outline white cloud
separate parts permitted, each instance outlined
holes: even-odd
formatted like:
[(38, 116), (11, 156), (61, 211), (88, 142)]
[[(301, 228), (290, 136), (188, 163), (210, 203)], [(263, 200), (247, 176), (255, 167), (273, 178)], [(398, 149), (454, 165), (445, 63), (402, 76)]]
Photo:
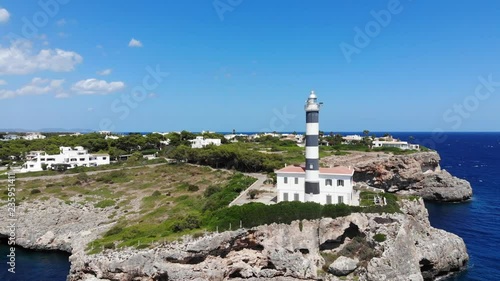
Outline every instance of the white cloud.
[(44, 79), (36, 77), (37, 78), (33, 78), (31, 82), (25, 85), (18, 89), (14, 90), (10, 90), (0, 89), (0, 99), (14, 98), (18, 96), (39, 95), (47, 94), (52, 93), (57, 97), (67, 95), (64, 91), (63, 86), (64, 80), (54, 80)]
[(33, 51), (32, 42), (25, 40), (19, 40), (11, 43), (11, 47), (2, 47), (0, 44), (0, 75), (11, 74), (16, 74), (21, 75), (45, 70), (57, 72), (68, 72), (74, 70), (76, 65), (82, 62), (83, 58), (78, 53), (59, 49), (41, 49), (38, 53)]
[(59, 26), (63, 26), (67, 24), (67, 22), (64, 18), (59, 20), (55, 23)]
[(132, 38), (129, 43), (128, 46), (131, 47), (141, 47), (143, 46), (141, 42), (140, 41), (135, 39), (136, 38)]
[(2, 8), (0, 8), (0, 23), (4, 23), (8, 22), (10, 18), (10, 14), (6, 9)]
[(94, 108), (90, 107), (86, 110), (88, 110), (90, 112), (94, 111)]
[(104, 95), (108, 94), (124, 89), (125, 85), (122, 81), (112, 82), (108, 82), (104, 80), (100, 80), (93, 78), (85, 80), (79, 81), (72, 86), (72, 90), (80, 94), (100, 94)]
[(7, 82), (4, 80), (0, 80), (0, 86), (5, 85), (7, 85)]
[(105, 69), (101, 71), (98, 71), (97, 74), (100, 75), (104, 76), (108, 75), (112, 73), (112, 69)]

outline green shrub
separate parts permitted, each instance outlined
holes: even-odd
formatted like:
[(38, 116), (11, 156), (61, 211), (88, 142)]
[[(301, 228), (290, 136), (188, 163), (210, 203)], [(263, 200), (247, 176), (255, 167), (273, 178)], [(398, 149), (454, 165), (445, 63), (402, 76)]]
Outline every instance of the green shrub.
[(151, 196), (156, 197), (160, 196), (161, 194), (161, 192), (157, 190), (153, 192)]
[(199, 187), (195, 185), (190, 184), (189, 186), (188, 184), (187, 190), (191, 192), (194, 192), (199, 190)]
[(42, 192), (38, 189), (32, 189), (30, 192), (30, 194), (35, 194), (40, 193)]
[(79, 173), (76, 177), (78, 181), (83, 182), (84, 182), (84, 183), (89, 181), (90, 179), (90, 178), (87, 173), (81, 172), (83, 173)]
[(201, 222), (199, 217), (193, 214), (192, 214), (187, 215), (187, 216), (175, 219), (175, 220), (172, 225), (172, 231), (175, 232), (180, 232), (186, 230), (195, 229), (200, 227)]
[(378, 242), (381, 243), (379, 242), (384, 242), (386, 239), (386, 235), (381, 233), (378, 233), (374, 235), (373, 239)]
[(208, 197), (207, 198), (220, 191), (222, 188), (218, 186), (209, 186), (204, 192), (204, 197)]
[(108, 230), (104, 235), (105, 237), (114, 235), (119, 233), (123, 231), (123, 227), (116, 225), (115, 226)]
[(257, 190), (253, 189), (249, 191), (248, 194), (249, 198), (251, 199), (255, 199), (259, 193)]
[(105, 199), (107, 200), (103, 200), (95, 204), (94, 207), (99, 208), (104, 208), (109, 207), (115, 205), (115, 201), (110, 199)]

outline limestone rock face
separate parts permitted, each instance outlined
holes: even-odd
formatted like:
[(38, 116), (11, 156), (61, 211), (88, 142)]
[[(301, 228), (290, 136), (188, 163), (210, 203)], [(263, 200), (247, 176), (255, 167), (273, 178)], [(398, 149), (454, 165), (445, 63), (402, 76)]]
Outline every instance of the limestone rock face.
[(359, 261), (358, 259), (354, 259), (342, 256), (338, 258), (329, 266), (329, 272), (337, 276), (343, 276), (347, 275), (355, 270)]
[[(57, 199), (52, 198), (45, 201), (39, 201), (28, 203), (23, 203), (16, 207), (16, 244), (26, 248), (45, 250), (59, 250), (69, 252), (76, 252), (82, 250), (91, 241), (96, 239), (103, 232), (107, 230), (112, 226), (111, 221), (108, 217), (116, 210), (110, 208), (102, 209), (96, 208), (91, 204), (82, 205), (76, 204), (69, 205), (62, 201)], [(10, 222), (7, 220), (0, 220), (0, 234), (7, 234), (6, 230)], [(5, 205), (0, 207), (0, 212), (7, 215), (7, 206)]]
[[(329, 269), (337, 275), (347, 275), (347, 280), (428, 280), (464, 269), (469, 261), (464, 241), (457, 236), (431, 227), (428, 220), (428, 214), (422, 200), (403, 201), (402, 213), (388, 214), (367, 214), (355, 213), (345, 217), (295, 221), (290, 224), (274, 224), (220, 233), (211, 233), (199, 238), (184, 237), (183, 241), (153, 246), (149, 249), (106, 250), (100, 254), (90, 255), (85, 252), (87, 244), (101, 235), (112, 226), (107, 219), (112, 209), (95, 209), (91, 206), (69, 205), (55, 199), (40, 203), (22, 203), (18, 208), (18, 243), (23, 247), (35, 249), (56, 249), (70, 252), (71, 269), (67, 281), (88, 281), (133, 280), (137, 281), (232, 280), (340, 280), (335, 275), (328, 273)], [(0, 220), (0, 235), (7, 235), (8, 223)], [(385, 234), (386, 240), (378, 243), (373, 237), (377, 234)], [(339, 256), (332, 265), (326, 260), (328, 256)], [(2, 205), (0, 211), (6, 211)]]
[[(107, 250), (102, 253), (89, 256), (82, 252), (73, 253), (71, 259), (72, 265), (68, 281), (95, 280), (305, 280), (339, 280), (335, 276), (323, 270), (325, 267), (338, 276), (347, 275), (348, 281), (355, 277), (359, 280), (430, 280), (442, 275), (464, 269), (469, 261), (463, 240), (457, 236), (431, 227), (422, 200), (405, 201), (402, 214), (352, 214), (345, 217), (295, 221), (290, 224), (274, 224), (220, 233), (213, 233), (197, 239), (185, 237), (184, 241), (157, 246), (146, 250), (127, 249), (120, 251)], [(338, 255), (347, 251), (355, 240), (365, 241), (373, 255), (369, 256), (363, 254), (364, 249), (353, 251), (350, 256), (340, 256), (329, 267), (326, 263), (325, 255)], [(384, 242), (377, 242), (372, 238), (379, 233), (385, 234), (386, 238)]]
[(338, 165), (351, 166), (355, 168), (354, 179), (355, 182), (362, 183), (391, 192), (406, 194), (413, 194), (421, 196), (426, 200), (449, 202), (458, 202), (467, 200), (472, 197), (472, 189), (470, 183), (465, 180), (455, 177), (446, 171), (441, 169), (439, 165), (440, 157), (437, 152), (421, 152), (404, 155), (393, 155), (382, 153), (369, 152), (371, 153), (356, 152), (349, 155), (341, 156), (327, 157), (321, 160), (327, 165)]

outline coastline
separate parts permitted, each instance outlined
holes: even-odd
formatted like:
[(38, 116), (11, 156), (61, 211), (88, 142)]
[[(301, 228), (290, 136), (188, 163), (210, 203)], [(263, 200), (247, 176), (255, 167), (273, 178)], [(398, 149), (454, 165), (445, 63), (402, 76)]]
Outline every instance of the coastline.
[[(113, 222), (108, 218), (111, 214), (113, 210), (110, 208), (105, 209), (95, 208), (91, 205), (68, 205), (61, 201), (51, 199), (49, 202), (27, 203), (23, 203), (18, 208), (20, 213), (24, 213), (20, 224), (25, 223), (24, 228), (26, 230), (18, 235), (18, 244), (23, 247), (30, 249), (59, 250), (65, 251), (72, 254), (70, 259), (72, 271), (69, 273), (74, 275), (78, 272), (85, 271), (85, 262), (81, 262), (89, 257), (85, 252), (86, 245), (97, 238), (103, 233), (108, 230), (113, 226)], [(124, 255), (128, 256), (141, 253), (141, 250), (127, 249)], [(430, 227), (426, 215), (418, 219), (426, 218), (423, 221), (427, 220), (426, 227)], [(157, 251), (164, 246), (160, 245), (151, 249)], [(68, 279), (71, 280), (95, 280), (93, 279)], [(463, 245), (464, 254), (467, 255), (464, 243)], [(28, 223), (35, 220), (38, 224)], [(462, 270), (465, 265), (463, 264), (459, 266)], [(105, 253), (109, 253), (108, 249)]]

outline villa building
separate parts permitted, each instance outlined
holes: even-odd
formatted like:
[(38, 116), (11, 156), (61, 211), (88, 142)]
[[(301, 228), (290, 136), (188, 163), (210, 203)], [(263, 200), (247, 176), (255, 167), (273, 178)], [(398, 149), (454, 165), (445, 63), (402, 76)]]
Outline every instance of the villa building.
[(221, 144), (221, 139), (204, 139), (203, 136), (198, 136), (194, 139), (193, 140), (189, 140), (191, 143), (191, 147), (194, 148), (202, 148), (208, 145), (213, 145), (220, 146)]
[(28, 133), (27, 135), (23, 136), (23, 139), (28, 140), (45, 139), (46, 137), (46, 136), (39, 133)]
[(55, 155), (50, 155), (42, 151), (31, 151), (26, 157), (27, 160), (19, 172), (34, 172), (43, 170), (42, 166), (45, 164), (49, 170), (53, 165), (62, 164), (68, 164), (72, 168), (78, 166), (90, 167), (110, 164), (110, 156), (107, 154), (89, 154), (87, 150), (80, 146), (74, 148), (68, 147), (60, 147), (60, 153)]
[(377, 140), (379, 139), (372, 141), (373, 148), (386, 147), (393, 147), (405, 150), (411, 149), (412, 150), (419, 150), (420, 148), (418, 144), (411, 144), (405, 141), (399, 141), (394, 139), (384, 140)]

